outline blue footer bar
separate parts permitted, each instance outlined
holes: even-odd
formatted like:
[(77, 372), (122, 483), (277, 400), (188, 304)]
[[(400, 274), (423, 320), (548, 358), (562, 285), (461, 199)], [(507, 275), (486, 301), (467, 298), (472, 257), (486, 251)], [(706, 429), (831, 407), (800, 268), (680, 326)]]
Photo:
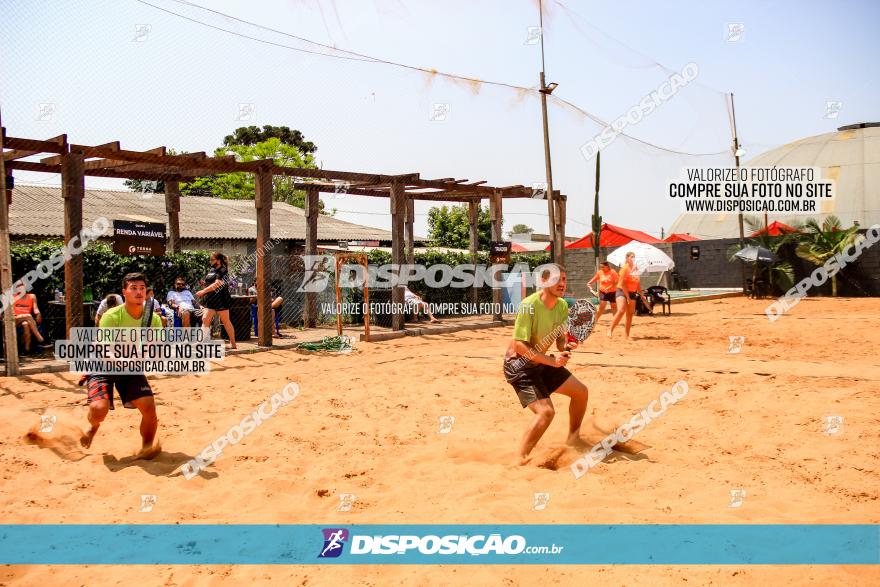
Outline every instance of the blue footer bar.
[(344, 526), (294, 525), (0, 525), (0, 564), (429, 564), (662, 564), (666, 565), (837, 564), (880, 564), (880, 526), (876, 525), (355, 525)]

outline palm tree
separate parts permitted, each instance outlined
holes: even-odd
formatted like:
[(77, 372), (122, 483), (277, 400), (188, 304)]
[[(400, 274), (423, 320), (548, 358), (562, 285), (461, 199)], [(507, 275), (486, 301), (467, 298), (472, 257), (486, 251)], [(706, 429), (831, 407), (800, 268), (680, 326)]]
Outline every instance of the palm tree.
[[(814, 219), (809, 219), (804, 226), (804, 231), (801, 237), (801, 242), (796, 250), (797, 256), (813, 263), (818, 266), (824, 265), (827, 260), (842, 252), (852, 245), (858, 236), (858, 226), (853, 226), (847, 229), (842, 229), (840, 219), (833, 215), (827, 217), (821, 225)], [(837, 275), (831, 276), (833, 298), (837, 296)]]

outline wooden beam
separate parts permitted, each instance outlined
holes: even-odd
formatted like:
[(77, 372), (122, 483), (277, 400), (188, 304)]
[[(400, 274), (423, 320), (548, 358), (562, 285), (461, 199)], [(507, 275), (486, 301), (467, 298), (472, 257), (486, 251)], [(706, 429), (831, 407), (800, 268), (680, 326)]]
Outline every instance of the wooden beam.
[[(271, 254), (262, 254), (257, 258), (256, 275), (258, 326), (258, 345), (266, 347), (272, 346), (274, 323), (272, 312), (271, 282), (272, 274)], [(267, 167), (255, 174), (255, 202), (257, 221), (256, 250), (266, 253), (270, 238), (271, 210), (273, 202), (273, 186), (271, 170)]]
[(275, 175), (283, 175), (295, 177), (312, 178), (317, 178), (329, 180), (357, 181), (376, 184), (383, 183), (390, 181), (389, 176), (371, 174), (347, 172), (316, 169), (279, 166), (272, 170)]
[[(62, 164), (61, 154), (56, 156), (49, 157), (40, 160), (40, 163), (51, 165)], [(120, 145), (119, 141), (114, 141), (97, 147), (95, 148), (99, 148), (108, 149), (114, 151), (120, 151)]]
[[(88, 167), (89, 163), (98, 163), (106, 161), (111, 163), (110, 167), (115, 167), (125, 171), (152, 171), (163, 174), (168, 173), (191, 176), (206, 175), (212, 175), (218, 173), (215, 169), (206, 169), (194, 168), (189, 165), (189, 160), (186, 167), (181, 167), (176, 163), (177, 157), (186, 158), (190, 157), (195, 160), (201, 161), (206, 159), (205, 152), (196, 153), (168, 156), (166, 156), (166, 164), (144, 163), (137, 163), (129, 161), (113, 161), (105, 159), (87, 162), (87, 169), (94, 168), (105, 168), (108, 166), (102, 165), (96, 165)], [(225, 156), (213, 157), (211, 161), (234, 163), (236, 160), (234, 154)]]
[(466, 180), (459, 180), (452, 182), (445, 181), (419, 180), (412, 184), (424, 188), (433, 188), (443, 190), (452, 190), (476, 194), (480, 194), (487, 198), (491, 196), (497, 188), (493, 188), (489, 186), (479, 185), (470, 185), (459, 183)]
[(135, 151), (105, 149), (101, 147), (94, 147), (78, 145), (72, 145), (70, 150), (80, 150), (87, 158), (102, 158), (135, 162), (150, 163), (161, 166), (179, 168), (173, 170), (196, 168), (209, 169), (211, 173), (232, 172), (248, 172), (255, 173), (261, 171), (271, 159), (246, 162), (231, 162), (222, 158), (200, 157), (204, 153), (197, 153), (182, 155), (157, 155)]
[[(4, 182), (3, 188), (0, 192), (0, 303), (3, 309), (3, 330), (5, 342), (4, 348), (5, 354), (5, 376), (19, 376), (17, 332), (13, 307), (12, 285), (13, 281), (9, 232), (9, 203), (5, 186), (6, 173), (4, 159), (0, 157), (0, 177)], [(0, 153), (4, 149), (5, 128), (0, 135)]]
[[(132, 166), (136, 165), (129, 161), (109, 159), (98, 159), (98, 160), (85, 161), (85, 170), (112, 168), (120, 168), (124, 167), (128, 170)], [(159, 155), (165, 155), (166, 149), (164, 146), (144, 151), (148, 153)], [(118, 149), (118, 142), (117, 144), (117, 151)]]
[[(390, 203), (390, 210), (392, 217), (392, 263), (399, 267), (405, 263), (404, 248), (404, 221), (406, 210), (406, 198), (403, 181), (395, 180), (392, 184)], [(392, 307), (392, 330), (401, 331), (405, 329), (405, 315), (400, 310), (404, 302), (404, 288), (402, 284), (392, 287), (391, 297)], [(398, 269), (394, 274), (400, 274)]]
[[(471, 261), (476, 267), (477, 261), (477, 255), (479, 248), (479, 233), (478, 220), (480, 201), (470, 201), (468, 205), (469, 233), (469, 249), (471, 256)], [(475, 304), (478, 302), (478, 290), (475, 279), (475, 283), (470, 292), (471, 302)]]
[(5, 137), (4, 142), (5, 148), (9, 149), (29, 151), (34, 151), (40, 153), (61, 153), (65, 152), (65, 146), (54, 141), (45, 141), (12, 137)]
[[(502, 228), (503, 224), (502, 205), (502, 191), (497, 189), (490, 199), (491, 240), (496, 241), (503, 241)], [(493, 307), (495, 310), (493, 313), (493, 319), (497, 321), (502, 319), (501, 305), (502, 299), (502, 289), (496, 286), (493, 290)], [(494, 271), (492, 276), (498, 281), (498, 271)]]
[(172, 180), (166, 180), (164, 184), (166, 211), (168, 215), (168, 226), (169, 230), (168, 237), (168, 247), (171, 253), (175, 254), (180, 252), (180, 225), (179, 221), (180, 207), (180, 199), (179, 182)]
[[(425, 193), (421, 192), (412, 192), (404, 190), (407, 196), (415, 200), (459, 202), (463, 202), (482, 199), (481, 195), (468, 193), (462, 194), (448, 194), (442, 191)], [(345, 193), (349, 195), (390, 198), (391, 194), (390, 191), (362, 188), (352, 186), (346, 189)], [(326, 192), (330, 192), (335, 191), (336, 185), (331, 183), (311, 182), (294, 182), (293, 187), (301, 190), (316, 189)]]
[[(162, 179), (180, 180), (184, 178), (177, 174), (172, 173), (162, 174), (155, 172), (124, 171), (113, 169), (99, 169), (95, 170), (88, 170), (84, 172), (86, 176), (107, 177), (130, 179), (155, 180)], [(62, 169), (61, 165), (46, 165), (36, 162), (16, 161), (12, 161), (6, 164), (10, 169), (28, 171), (47, 173), (61, 173)]]
[[(64, 200), (65, 232), (64, 242), (69, 244), (74, 237), (79, 242), (83, 221), (82, 216), (84, 192), (83, 153), (75, 151), (71, 151), (63, 156), (62, 166), (62, 195)], [(70, 328), (84, 326), (83, 307), (83, 254), (72, 254), (64, 263), (66, 337), (70, 338)]]
[[(319, 198), (320, 190), (315, 187), (311, 187), (306, 190), (305, 208), (306, 228), (304, 248), (304, 254), (308, 256), (313, 256), (317, 255), (318, 238), (318, 221), (320, 201)], [(315, 328), (317, 319), (317, 296), (315, 292), (305, 292), (305, 304), (303, 312), (303, 323), (305, 328)], [(304, 267), (305, 271), (314, 270), (309, 267)]]
[(5, 161), (11, 161), (24, 158), (35, 155), (41, 153), (38, 151), (32, 151), (14, 150), (9, 151), (2, 152), (2, 159)]

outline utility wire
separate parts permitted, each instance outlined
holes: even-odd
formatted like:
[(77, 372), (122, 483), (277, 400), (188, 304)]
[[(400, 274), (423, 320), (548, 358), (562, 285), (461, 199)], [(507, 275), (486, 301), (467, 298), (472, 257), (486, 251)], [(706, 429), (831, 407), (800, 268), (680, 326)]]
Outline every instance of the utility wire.
[[(470, 83), (484, 84), (537, 94), (539, 89), (501, 82), (486, 80), (443, 72), (433, 69), (416, 66), (379, 58), (335, 47), (245, 20), (183, 0), (171, 0), (171, 1), (215, 14), (224, 18), (320, 47), (343, 55), (315, 51), (263, 39), (210, 24), (205, 22), (153, 4), (145, 0), (134, 0), (142, 4), (202, 26), (268, 45), (314, 55), (329, 57), (337, 59), (381, 64)], [(729, 150), (707, 153), (693, 153), (669, 149), (637, 138), (621, 132), (620, 135), (649, 147), (678, 155), (695, 156), (715, 156), (729, 152)], [(609, 123), (570, 102), (550, 94), (550, 98), (563, 104), (600, 125), (608, 128)]]

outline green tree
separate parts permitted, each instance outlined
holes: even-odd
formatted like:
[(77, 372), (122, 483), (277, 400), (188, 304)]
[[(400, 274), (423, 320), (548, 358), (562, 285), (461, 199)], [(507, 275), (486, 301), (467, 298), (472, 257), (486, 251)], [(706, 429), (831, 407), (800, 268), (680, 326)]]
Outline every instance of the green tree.
[[(315, 168), (313, 157), (309, 154), (304, 154), (296, 147), (283, 143), (276, 137), (249, 146), (235, 145), (218, 148), (213, 155), (218, 156), (233, 154), (239, 162), (247, 162), (262, 159), (272, 158), (276, 166)], [(224, 199), (255, 199), (255, 176), (250, 173), (226, 173), (213, 176), (197, 178), (181, 187), (181, 193), (188, 195), (210, 195)], [(273, 199), (303, 208), (305, 204), (305, 191), (294, 188), (295, 177), (276, 175), (273, 179)]]
[[(314, 143), (305, 140), (301, 132), (286, 126), (265, 125), (262, 129), (256, 126), (238, 128), (224, 138), (223, 145), (215, 150), (214, 156), (235, 155), (238, 162), (264, 158), (274, 158), (277, 166), (316, 168), (313, 157), (318, 148)], [(217, 197), (228, 199), (254, 199), (254, 179), (252, 174), (230, 173), (195, 178), (191, 181), (181, 182), (180, 191), (183, 196), (194, 196)], [(274, 199), (288, 203), (304, 209), (305, 192), (293, 188), (294, 179), (286, 176), (277, 176), (273, 179)], [(125, 181), (125, 185), (134, 191), (164, 193), (164, 181), (149, 181), (130, 179)], [(187, 154), (169, 149), (168, 155)], [(323, 214), (323, 202), (321, 208)]]
[[(820, 226), (816, 220), (811, 218), (805, 223), (801, 237), (801, 241), (796, 250), (797, 256), (813, 263), (818, 266), (822, 266), (829, 259), (842, 252), (853, 244), (858, 237), (858, 228), (854, 226), (847, 229), (842, 229), (841, 222), (837, 217), (832, 215), (827, 217)], [(833, 298), (837, 296), (837, 274), (831, 276)]]
[(236, 129), (232, 135), (227, 135), (224, 139), (224, 146), (253, 146), (273, 138), (277, 138), (284, 144), (296, 147), (304, 155), (314, 155), (318, 147), (310, 141), (305, 141), (302, 133), (298, 130), (292, 130), (286, 126), (279, 126), (265, 125), (261, 131), (257, 126), (243, 127)]
[(524, 224), (515, 224), (512, 228), (508, 233), (509, 237), (515, 234), (531, 234), (535, 230)]
[[(468, 206), (448, 206), (444, 205), (439, 207), (432, 207), (429, 211), (428, 217), (429, 237), (433, 242), (435, 246), (439, 246), (463, 249), (468, 249), (470, 245), (470, 233), (468, 211)], [(488, 207), (479, 206), (478, 219), (479, 249), (487, 251), (491, 240), (491, 221)]]

